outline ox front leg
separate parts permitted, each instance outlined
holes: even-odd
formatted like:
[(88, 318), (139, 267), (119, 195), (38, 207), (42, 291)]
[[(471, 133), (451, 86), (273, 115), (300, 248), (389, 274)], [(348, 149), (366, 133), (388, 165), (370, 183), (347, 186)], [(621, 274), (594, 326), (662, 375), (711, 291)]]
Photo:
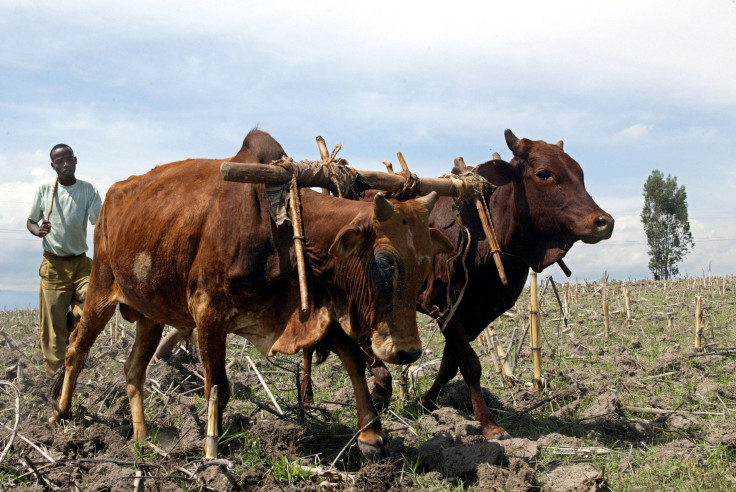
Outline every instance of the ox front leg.
[(358, 444), (361, 451), (368, 460), (375, 461), (389, 456), (384, 443), (382, 427), (377, 413), (371, 399), (365, 375), (367, 365), (365, 357), (357, 342), (345, 334), (339, 325), (333, 324), (327, 337), (323, 340), (324, 344), (340, 358), (350, 378), (355, 393), (359, 432)]
[(371, 344), (370, 339), (363, 339), (360, 343), (361, 348), (366, 355), (370, 366), (371, 372), (374, 377), (374, 385), (371, 394), (373, 402), (377, 409), (383, 411), (389, 407), (392, 394), (392, 377), (390, 372), (382, 361), (374, 355)]
[(136, 321), (136, 338), (130, 353), (124, 365), (124, 369), (126, 377), (126, 391), (129, 399), (133, 428), (133, 438), (137, 441), (144, 441), (147, 435), (147, 429), (144, 411), (144, 385), (147, 368), (156, 350), (161, 337), (164, 326), (162, 323), (156, 323), (146, 318), (142, 318)]

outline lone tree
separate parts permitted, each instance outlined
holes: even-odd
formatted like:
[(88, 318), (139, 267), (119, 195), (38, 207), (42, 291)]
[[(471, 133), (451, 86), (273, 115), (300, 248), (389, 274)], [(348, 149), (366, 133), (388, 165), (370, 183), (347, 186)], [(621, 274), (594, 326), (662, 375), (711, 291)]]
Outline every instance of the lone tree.
[(645, 182), (643, 193), (645, 201), (641, 216), (648, 242), (650, 259), (649, 268), (655, 279), (669, 279), (680, 273), (677, 265), (694, 245), (689, 225), (685, 186), (678, 187), (676, 178), (669, 175), (665, 178), (660, 170), (654, 170)]

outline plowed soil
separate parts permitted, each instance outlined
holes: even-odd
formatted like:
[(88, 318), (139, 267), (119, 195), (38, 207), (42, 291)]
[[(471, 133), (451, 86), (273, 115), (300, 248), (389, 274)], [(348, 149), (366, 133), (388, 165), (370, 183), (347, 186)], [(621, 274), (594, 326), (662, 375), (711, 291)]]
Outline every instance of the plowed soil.
[[(207, 407), (203, 392), (202, 370), (195, 346), (181, 346), (167, 359), (151, 364), (146, 379), (146, 412), (150, 436), (146, 443), (133, 442), (122, 366), (133, 342), (134, 327), (115, 317), (94, 346), (79, 379), (70, 423), (49, 426), (51, 378), (42, 373), (35, 311), (0, 312), (0, 422), (0, 487), (5, 489), (118, 491), (148, 490), (354, 490), (358, 491), (439, 490), (645, 490), (650, 484), (675, 490), (682, 484), (693, 490), (718, 483), (722, 490), (735, 488), (736, 406), (736, 346), (732, 316), (736, 313), (733, 277), (656, 282), (652, 281), (556, 284), (557, 297), (547, 277), (540, 281), (545, 390), (540, 394), (534, 389), (528, 343), (528, 289), (511, 312), (493, 325), (509, 354), (517, 380), (512, 388), (505, 388), (496, 372), (488, 340), (484, 336), (473, 344), (483, 363), (483, 383), (486, 401), (513, 439), (487, 442), (472, 415), (468, 391), (460, 375), (446, 386), (436, 411), (427, 414), (416, 405), (417, 396), (430, 386), (442, 354), (441, 336), (434, 321), (421, 317), (425, 356), (409, 368), (410, 378), (406, 399), (399, 398), (399, 368), (393, 368), (394, 394), (390, 408), (381, 414), (391, 458), (382, 462), (366, 463), (353, 441), (356, 423), (352, 390), (338, 359), (332, 356), (314, 370), (315, 407), (300, 407), (296, 391), (301, 354), (267, 361), (239, 337), (228, 338), (228, 369), (233, 395), (223, 418), (226, 434), (221, 436), (218, 460), (203, 459)], [(694, 350), (695, 297), (699, 295), (704, 309), (703, 351)], [(606, 337), (602, 305), (605, 291), (611, 316)], [(629, 291), (631, 322), (627, 322), (625, 288)]]

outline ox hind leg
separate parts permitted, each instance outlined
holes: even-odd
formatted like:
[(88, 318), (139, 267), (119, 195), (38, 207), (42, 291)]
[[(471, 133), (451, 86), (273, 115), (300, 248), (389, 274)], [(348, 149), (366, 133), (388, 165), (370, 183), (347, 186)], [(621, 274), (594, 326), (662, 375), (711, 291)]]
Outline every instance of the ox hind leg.
[(142, 316), (136, 322), (136, 338), (130, 353), (124, 365), (124, 369), (126, 377), (126, 391), (129, 399), (133, 428), (133, 439), (141, 441), (146, 438), (147, 432), (143, 403), (144, 397), (144, 386), (146, 371), (149, 363), (155, 352), (162, 334), (164, 324), (155, 322)]
[(361, 348), (356, 341), (345, 334), (339, 324), (333, 322), (327, 335), (322, 342), (328, 349), (337, 354), (349, 376), (353, 387), (356, 400), (356, 410), (358, 418), (358, 426), (360, 430), (358, 441), (359, 448), (365, 457), (370, 460), (377, 460), (387, 457), (388, 453), (384, 443), (382, 427), (378, 415), (371, 399), (365, 375), (367, 365), (366, 360)]

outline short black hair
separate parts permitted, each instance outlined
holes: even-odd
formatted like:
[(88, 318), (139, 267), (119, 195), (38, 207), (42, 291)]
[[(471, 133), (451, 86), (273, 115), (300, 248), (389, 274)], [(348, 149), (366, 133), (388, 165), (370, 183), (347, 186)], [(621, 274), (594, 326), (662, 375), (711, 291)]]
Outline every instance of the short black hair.
[(64, 148), (69, 148), (72, 152), (73, 153), (73, 149), (68, 145), (63, 143), (59, 143), (52, 148), (50, 152), (50, 157), (52, 160), (53, 162), (53, 158), (52, 156), (53, 152), (59, 149)]

